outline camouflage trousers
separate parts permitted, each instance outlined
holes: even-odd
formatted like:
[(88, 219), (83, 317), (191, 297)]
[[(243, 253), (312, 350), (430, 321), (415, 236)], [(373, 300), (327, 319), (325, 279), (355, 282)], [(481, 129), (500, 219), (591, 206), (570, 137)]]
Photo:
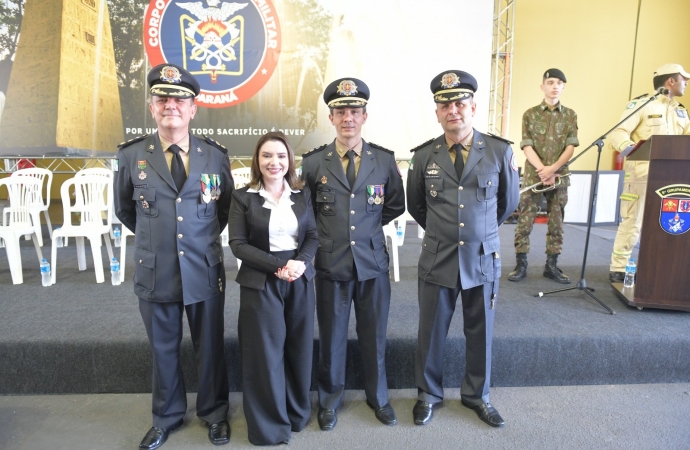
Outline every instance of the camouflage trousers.
[(545, 196), (547, 204), (548, 220), (548, 226), (546, 238), (546, 254), (560, 254), (563, 242), (563, 228), (564, 208), (568, 200), (568, 195), (567, 186), (542, 193), (535, 193), (530, 190), (525, 192), (521, 195), (518, 210), (519, 215), (515, 232), (514, 244), (516, 253), (529, 253), (530, 245), (530, 236), (536, 216), (539, 210), (539, 205), (541, 201), (541, 195)]

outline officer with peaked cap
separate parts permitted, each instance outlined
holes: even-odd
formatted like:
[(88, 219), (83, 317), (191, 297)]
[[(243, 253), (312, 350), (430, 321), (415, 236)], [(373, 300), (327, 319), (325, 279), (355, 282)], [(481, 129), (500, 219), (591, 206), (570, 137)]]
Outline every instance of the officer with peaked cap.
[(432, 421), (434, 408), (443, 401), (443, 376), (445, 341), (459, 295), (461, 300), (466, 346), (466, 369), (461, 388), (461, 400), (463, 405), (474, 410), (481, 420), (494, 427), (504, 426), (503, 419), (489, 401), (492, 335), (501, 266), (498, 227), (517, 207), (519, 195), (517, 169), (509, 142), (475, 130), (472, 126), (476, 108), (473, 98), (478, 86), (475, 78), (467, 72), (449, 69), (435, 77), (430, 84), (436, 106), (436, 116), (445, 133), (411, 150), (414, 154), (409, 167), (407, 185), (407, 202), (410, 214), (425, 231), (418, 266), (419, 327), (415, 363), (415, 381), (418, 387), (418, 400), (413, 409), (414, 424), (425, 425)]
[(323, 98), (330, 110), (329, 118), (336, 131), (336, 139), (330, 143), (303, 155), (302, 172), (305, 181), (312, 193), (319, 237), (319, 246), (315, 260), (317, 275), (315, 283), (320, 340), (318, 379), (318, 421), (322, 431), (333, 430), (337, 421), (337, 411), (345, 386), (346, 357), (348, 325), (351, 305), (354, 301), (357, 324), (357, 333), (362, 355), (367, 403), (373, 409), (378, 420), (387, 425), (397, 424), (395, 412), (389, 404), (385, 363), (386, 333), (391, 290), (389, 276), (389, 261), (382, 227), (403, 213), (405, 207), (402, 181), (393, 152), (362, 139), (361, 130), (367, 119), (368, 87), (363, 81), (349, 77), (336, 80), (326, 87)]
[[(677, 135), (690, 134), (690, 122), (687, 109), (674, 98), (683, 96), (690, 76), (680, 64), (665, 64), (655, 71), (653, 79), (654, 89), (664, 88), (667, 92), (659, 96), (612, 131), (609, 137), (612, 147), (618, 151), (623, 151), (641, 141), (649, 139), (653, 135)], [(625, 161), (626, 174), (620, 209), (621, 219), (614, 243), (611, 258), (609, 278), (612, 283), (624, 281), (625, 267), (641, 234), (643, 211), (646, 195), (649, 161)], [(621, 116), (621, 120), (642, 103), (648, 100), (650, 94), (645, 94), (630, 101)]]
[(134, 269), (134, 291), (139, 300), (139, 307), (151, 346), (153, 359), (152, 402), (153, 427), (147, 432), (140, 445), (142, 449), (156, 449), (166, 441), (170, 432), (182, 426), (187, 404), (180, 359), (180, 344), (183, 332), (182, 319), (186, 312), (196, 356), (199, 388), (196, 400), (196, 415), (209, 425), (209, 440), (216, 445), (229, 442), (230, 431), (227, 419), (229, 390), (224, 348), (225, 271), (219, 233), (227, 224), (231, 196), (234, 186), (226, 150), (214, 141), (195, 137), (188, 132), (189, 124), (196, 112), (194, 97), (200, 92), (197, 80), (183, 68), (172, 64), (162, 64), (150, 70), (147, 79), (151, 94), (149, 110), (158, 126), (157, 134), (141, 136), (120, 145), (115, 183), (115, 213), (124, 225), (135, 233)]

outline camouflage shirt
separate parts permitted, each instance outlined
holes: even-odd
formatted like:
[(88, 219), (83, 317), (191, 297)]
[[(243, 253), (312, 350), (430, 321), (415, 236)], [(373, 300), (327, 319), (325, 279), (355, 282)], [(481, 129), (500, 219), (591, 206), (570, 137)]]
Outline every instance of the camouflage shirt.
[[(519, 147), (532, 146), (544, 165), (554, 164), (568, 145), (579, 146), (578, 135), (577, 116), (575, 112), (559, 103), (553, 112), (543, 100), (540, 105), (530, 108), (523, 114), (522, 129), (522, 140)], [(523, 184), (528, 185), (540, 182), (535, 167), (526, 160)], [(560, 173), (568, 173), (566, 168)]]

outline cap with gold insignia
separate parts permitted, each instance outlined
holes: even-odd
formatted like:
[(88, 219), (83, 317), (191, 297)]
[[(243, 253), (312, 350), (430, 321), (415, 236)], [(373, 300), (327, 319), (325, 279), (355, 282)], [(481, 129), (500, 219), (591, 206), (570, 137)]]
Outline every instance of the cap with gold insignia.
[(678, 73), (682, 75), (685, 79), (690, 79), (690, 73), (686, 72), (681, 65), (677, 64), (665, 64), (657, 69), (654, 73), (654, 76), (669, 75), (673, 75)]
[(173, 64), (161, 64), (151, 69), (147, 76), (147, 81), (151, 95), (182, 98), (192, 98), (197, 96), (200, 91), (200, 85), (193, 75), (183, 68)]
[(367, 104), (370, 94), (368, 86), (361, 80), (350, 77), (335, 80), (326, 87), (323, 98), (329, 108), (343, 108), (347, 107), (354, 108), (363, 107)]
[(463, 71), (453, 70), (449, 70), (441, 73), (432, 79), (430, 88), (434, 96), (435, 103), (447, 103), (452, 102), (473, 96), (477, 90), (478, 86), (476, 79), (470, 74)]
[(563, 72), (560, 70), (556, 68), (551, 68), (544, 72), (543, 77), (544, 81), (545, 80), (549, 78), (555, 78), (560, 80), (565, 83), (567, 82), (566, 78)]

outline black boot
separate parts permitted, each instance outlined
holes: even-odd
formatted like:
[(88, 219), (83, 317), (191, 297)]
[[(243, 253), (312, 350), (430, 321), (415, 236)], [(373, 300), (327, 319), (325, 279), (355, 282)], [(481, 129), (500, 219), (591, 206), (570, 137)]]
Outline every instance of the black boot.
[(550, 278), (562, 284), (570, 284), (571, 282), (568, 276), (562, 273), (562, 272), (557, 266), (557, 262), (558, 254), (548, 254), (543, 275), (545, 277)]
[(516, 253), (516, 260), (517, 264), (515, 270), (510, 273), (508, 279), (509, 281), (513, 281), (517, 282), (521, 280), (526, 277), (526, 269), (528, 264), (527, 259), (527, 253)]

